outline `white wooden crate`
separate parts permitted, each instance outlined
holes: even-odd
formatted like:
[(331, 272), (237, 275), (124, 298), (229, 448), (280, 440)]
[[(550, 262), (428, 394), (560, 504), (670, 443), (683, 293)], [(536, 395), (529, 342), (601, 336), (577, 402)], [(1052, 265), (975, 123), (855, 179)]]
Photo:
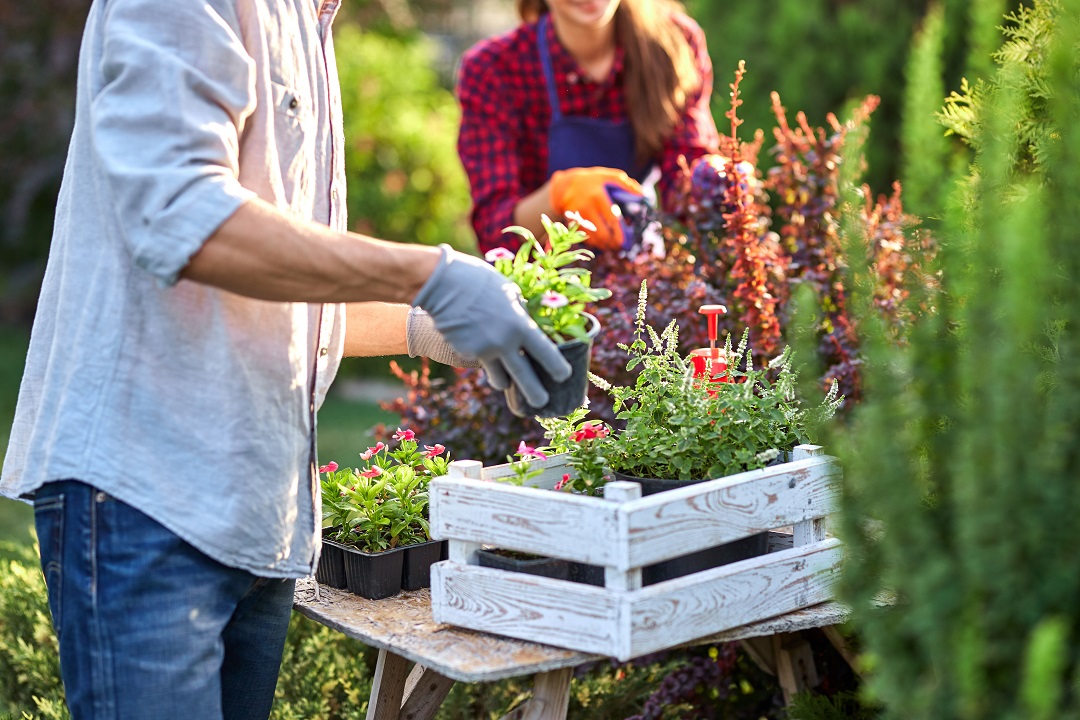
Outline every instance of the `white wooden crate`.
[[(545, 471), (526, 488), (490, 481), (514, 475), (507, 464), (485, 468), (475, 461), (452, 462), (450, 475), (433, 480), (430, 489), (431, 530), (434, 538), (450, 540), (450, 559), (432, 567), (432, 605), (435, 621), (626, 660), (830, 600), (841, 559), (840, 541), (826, 536), (824, 519), (835, 510), (839, 464), (817, 446), (796, 446), (792, 462), (705, 482), (643, 498), (638, 483), (609, 482), (603, 499), (550, 491), (566, 472), (574, 473), (561, 455), (532, 465)], [(640, 568), (755, 534), (794, 525), (792, 547), (642, 588)], [(482, 544), (605, 567), (605, 588), (479, 566), (476, 554)]]

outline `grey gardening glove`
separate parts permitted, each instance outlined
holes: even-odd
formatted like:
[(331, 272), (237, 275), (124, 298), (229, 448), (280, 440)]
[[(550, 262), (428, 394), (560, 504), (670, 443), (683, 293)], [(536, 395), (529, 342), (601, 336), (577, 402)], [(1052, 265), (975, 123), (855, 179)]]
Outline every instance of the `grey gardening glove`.
[(467, 358), (454, 350), (436, 328), (434, 322), (428, 313), (419, 307), (412, 307), (407, 317), (406, 334), (409, 357), (427, 357), (438, 362), (455, 367), (464, 368), (481, 368), (480, 360)]
[(571, 368), (552, 341), (548, 339), (526, 313), (518, 287), (490, 265), (477, 258), (458, 252), (443, 243), (440, 263), (411, 303), (426, 310), (447, 342), (461, 355), (478, 359), (486, 371), (489, 383), (495, 390), (505, 390), (512, 382), (516, 384), (531, 406), (540, 407), (547, 403), (549, 396), (529, 362), (529, 357), (559, 382), (570, 377)]

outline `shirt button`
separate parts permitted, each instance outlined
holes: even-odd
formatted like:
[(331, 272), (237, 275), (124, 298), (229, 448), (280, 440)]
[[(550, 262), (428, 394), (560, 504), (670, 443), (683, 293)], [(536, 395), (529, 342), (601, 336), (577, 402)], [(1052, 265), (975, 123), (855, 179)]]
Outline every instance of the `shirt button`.
[(319, 349), (319, 355), (321, 356), (326, 356), (328, 353), (328, 348), (324, 347)]
[(289, 108), (291, 109), (295, 109), (297, 108), (299, 103), (297, 98), (296, 97), (292, 97), (289, 103)]
[(575, 72), (570, 72), (567, 76), (567, 81), (571, 84), (576, 84), (579, 80), (579, 75)]
[(336, 187), (331, 190), (331, 198), (334, 203), (338, 203), (339, 193)]

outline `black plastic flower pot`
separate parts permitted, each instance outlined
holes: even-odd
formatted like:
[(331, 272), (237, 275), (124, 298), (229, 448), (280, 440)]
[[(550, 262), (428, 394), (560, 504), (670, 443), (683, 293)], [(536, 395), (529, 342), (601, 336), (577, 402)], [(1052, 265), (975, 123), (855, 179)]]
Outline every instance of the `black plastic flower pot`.
[(559, 579), (568, 579), (569, 575), (570, 565), (568, 561), (554, 558), (542, 557), (515, 557), (505, 554), (506, 551), (501, 551), (482, 549), (478, 552), (479, 566), (494, 568), (527, 574)]
[(401, 587), (404, 553), (402, 548), (374, 554), (363, 552), (355, 548), (344, 547), (344, 560), (347, 588), (351, 592), (362, 597), (375, 600), (393, 596), (400, 592)]
[(326, 537), (336, 530), (335, 528), (327, 528), (323, 530), (322, 545), (319, 562), (316, 569), (315, 578), (318, 583), (337, 589), (344, 589), (347, 584), (344, 565), (344, 546)]
[(568, 379), (561, 382), (554, 380), (545, 370), (530, 359), (530, 363), (549, 395), (548, 403), (540, 407), (530, 405), (514, 383), (506, 392), (506, 401), (512, 412), (521, 417), (560, 417), (568, 414), (582, 405), (586, 398), (588, 387), (588, 375), (592, 345), (601, 328), (598, 320), (593, 316), (586, 313), (590, 323), (587, 341), (575, 339), (562, 343), (557, 346), (563, 356), (571, 365), (572, 373)]
[[(768, 532), (762, 532), (738, 540), (708, 548), (686, 555), (644, 567), (642, 571), (642, 585), (646, 586), (731, 563), (765, 554), (768, 546)], [(641, 484), (643, 497), (697, 484), (701, 481), (642, 478), (626, 475), (617, 471), (613, 473), (615, 480), (635, 482)]]
[(401, 588), (408, 591), (430, 587), (430, 570), (432, 565), (441, 560), (444, 546), (449, 544), (445, 541), (431, 541), (423, 543), (407, 546), (402, 549), (404, 553)]
[(605, 571), (603, 566), (597, 566), (576, 562), (572, 562), (570, 566), (569, 579), (575, 582), (601, 587), (605, 585)]

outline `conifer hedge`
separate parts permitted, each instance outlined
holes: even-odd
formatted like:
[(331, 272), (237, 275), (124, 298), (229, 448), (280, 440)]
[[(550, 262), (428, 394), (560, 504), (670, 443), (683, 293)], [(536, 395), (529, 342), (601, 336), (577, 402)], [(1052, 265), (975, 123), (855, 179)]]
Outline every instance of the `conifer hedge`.
[[(1037, 0), (1005, 22), (1007, 43), (995, 56), (996, 74), (953, 100), (945, 114), (977, 152), (966, 180), (955, 184), (938, 238), (942, 289), (913, 298), (935, 310), (913, 328), (908, 345), (898, 352), (883, 331), (871, 332), (877, 314), (863, 309), (865, 398), (849, 427), (833, 443), (842, 450), (845, 472), (842, 530), (848, 552), (844, 586), (864, 648), (869, 690), (887, 718), (1047, 720), (1080, 717), (1080, 571), (1080, 558), (1071, 535), (1080, 512), (1080, 307), (1080, 1)], [(852, 305), (868, 309), (870, 299), (855, 297)]]

